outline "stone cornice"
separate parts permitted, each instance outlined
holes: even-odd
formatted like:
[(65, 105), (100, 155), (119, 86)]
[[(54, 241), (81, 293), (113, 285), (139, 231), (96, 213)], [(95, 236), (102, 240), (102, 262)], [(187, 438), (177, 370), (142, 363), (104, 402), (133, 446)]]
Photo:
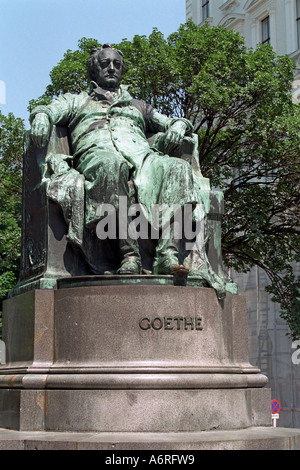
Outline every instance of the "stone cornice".
[(250, 13), (258, 7), (262, 5), (265, 1), (266, 0), (247, 0), (246, 5), (245, 3), (244, 9), (245, 11)]
[(223, 11), (224, 11), (231, 8), (231, 7), (235, 6), (235, 7), (239, 5), (240, 4), (240, 0), (227, 0), (224, 4), (219, 7), (220, 10)]

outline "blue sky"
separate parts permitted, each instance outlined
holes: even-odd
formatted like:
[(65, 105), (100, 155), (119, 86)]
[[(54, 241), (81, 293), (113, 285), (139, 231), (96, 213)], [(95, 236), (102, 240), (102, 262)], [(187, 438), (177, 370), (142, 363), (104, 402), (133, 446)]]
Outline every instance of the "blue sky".
[[(28, 113), (27, 108), (29, 100), (37, 97), (44, 93), (46, 86), (50, 83), (49, 72), (62, 58), (64, 53), (67, 49), (75, 50), (79, 39), (85, 37), (98, 39), (102, 43), (106, 42), (117, 43), (126, 38), (130, 41), (135, 34), (148, 36), (156, 26), (166, 37), (171, 33), (177, 30), (180, 25), (185, 22), (185, 0), (0, 0), (0, 111), (6, 115), (11, 112), (25, 120), (26, 127), (28, 127)], [(5, 86), (5, 100), (3, 98)]]

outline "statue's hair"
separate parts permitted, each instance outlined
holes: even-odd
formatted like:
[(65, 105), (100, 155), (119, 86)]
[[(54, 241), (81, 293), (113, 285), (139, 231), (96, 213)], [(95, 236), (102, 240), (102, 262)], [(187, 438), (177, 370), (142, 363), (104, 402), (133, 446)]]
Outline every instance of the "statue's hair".
[(123, 53), (109, 44), (105, 44), (101, 47), (98, 47), (91, 50), (90, 56), (86, 63), (88, 75), (90, 79), (91, 80), (95, 80), (95, 75), (94, 71), (97, 66), (98, 66), (99, 62), (99, 52), (108, 48), (113, 50), (115, 51), (121, 56), (122, 60), (122, 74), (124, 74), (126, 70), (126, 65), (125, 65)]

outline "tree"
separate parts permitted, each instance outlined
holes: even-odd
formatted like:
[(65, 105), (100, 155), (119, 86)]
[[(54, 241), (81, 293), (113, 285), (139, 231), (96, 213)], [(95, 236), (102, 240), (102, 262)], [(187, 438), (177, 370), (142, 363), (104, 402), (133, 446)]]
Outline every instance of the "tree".
[[(149, 38), (136, 36), (132, 42), (125, 41), (117, 46), (124, 51), (129, 63), (128, 79), (137, 97), (150, 101), (168, 115), (184, 116), (191, 120), (199, 137), (199, 160), (203, 174), (210, 178), (212, 185), (223, 190), (225, 198), (225, 212), (222, 241), (223, 258), (226, 265), (244, 273), (256, 265), (263, 269), (270, 279), (270, 285), (267, 289), (273, 296), (273, 300), (281, 303), (282, 315), (289, 324), (293, 339), (300, 338), (300, 318), (299, 281), (294, 274), (293, 267), (300, 259), (299, 220), (300, 179), (299, 164), (300, 133), (299, 106), (292, 103), (290, 91), (293, 78), (294, 65), (288, 56), (277, 56), (269, 45), (260, 45), (254, 50), (248, 50), (239, 34), (219, 27), (197, 26), (190, 21), (166, 39), (155, 29)], [(139, 69), (139, 61), (144, 65)]]
[[(299, 226), (299, 163), (300, 133), (299, 106), (293, 104), (290, 93), (293, 76), (293, 62), (286, 56), (277, 56), (269, 45), (260, 45), (254, 50), (246, 48), (243, 38), (237, 33), (220, 27), (198, 26), (189, 21), (166, 39), (156, 28), (149, 36), (135, 36), (132, 41), (124, 40), (115, 46), (123, 51), (128, 68), (124, 81), (129, 84), (131, 93), (134, 97), (145, 100), (169, 116), (183, 116), (191, 120), (199, 137), (199, 159), (203, 175), (209, 177), (213, 186), (223, 189), (225, 197), (225, 211), (222, 240), (224, 264), (239, 271), (246, 271), (255, 265), (260, 267), (269, 275), (270, 283), (268, 289), (273, 299), (281, 304), (282, 314), (290, 326), (293, 339), (300, 338), (299, 281), (296, 277), (293, 268), (300, 258)], [(90, 50), (99, 45), (96, 40), (83, 38), (79, 42), (79, 51), (67, 51), (63, 59), (51, 72), (52, 83), (40, 99), (31, 102), (31, 106), (64, 92), (77, 92), (88, 87), (84, 66)]]
[(23, 136), (25, 128), (24, 123), (22, 119), (17, 118), (11, 113), (6, 117), (0, 113), (0, 205), (1, 209), (0, 218), (0, 303), (6, 296), (8, 291), (14, 287), (18, 278), (20, 251), (21, 213), (22, 177), (22, 158)]

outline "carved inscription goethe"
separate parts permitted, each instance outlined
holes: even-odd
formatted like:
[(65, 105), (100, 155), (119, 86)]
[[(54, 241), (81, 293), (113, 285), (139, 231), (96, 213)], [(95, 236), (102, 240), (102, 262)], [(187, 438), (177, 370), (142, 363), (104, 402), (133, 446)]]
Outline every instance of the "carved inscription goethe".
[(155, 330), (169, 330), (196, 331), (200, 331), (203, 329), (202, 322), (202, 317), (198, 317), (172, 316), (167, 316), (161, 317), (157, 316), (152, 318), (148, 317), (144, 317), (139, 320), (139, 328), (145, 331), (150, 329)]

